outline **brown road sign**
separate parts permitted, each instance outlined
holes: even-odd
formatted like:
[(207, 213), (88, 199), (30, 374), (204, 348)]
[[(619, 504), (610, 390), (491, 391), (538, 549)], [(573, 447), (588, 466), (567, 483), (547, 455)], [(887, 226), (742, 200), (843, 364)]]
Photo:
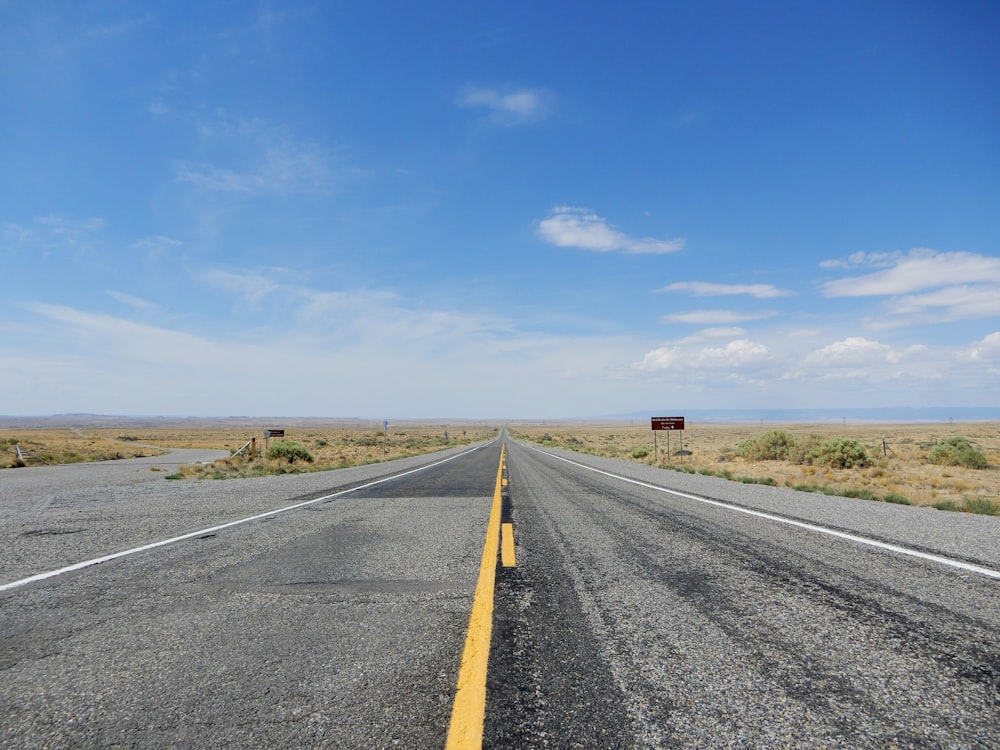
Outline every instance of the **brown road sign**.
[(651, 429), (655, 431), (660, 430), (683, 430), (685, 427), (685, 417), (651, 417)]

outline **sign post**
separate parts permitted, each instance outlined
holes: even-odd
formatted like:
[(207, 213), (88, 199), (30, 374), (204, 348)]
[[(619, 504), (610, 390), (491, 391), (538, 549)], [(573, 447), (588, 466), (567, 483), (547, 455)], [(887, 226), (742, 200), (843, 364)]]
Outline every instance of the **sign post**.
[(676, 430), (683, 431), (685, 427), (685, 417), (651, 417), (651, 428), (654, 432), (654, 459), (655, 463), (659, 464), (656, 436), (658, 431), (667, 431), (667, 457), (670, 458), (670, 432)]
[(284, 438), (285, 434), (284, 429), (270, 429), (268, 430), (264, 430), (263, 435), (265, 442), (265, 457), (267, 454), (268, 444), (269, 438)]

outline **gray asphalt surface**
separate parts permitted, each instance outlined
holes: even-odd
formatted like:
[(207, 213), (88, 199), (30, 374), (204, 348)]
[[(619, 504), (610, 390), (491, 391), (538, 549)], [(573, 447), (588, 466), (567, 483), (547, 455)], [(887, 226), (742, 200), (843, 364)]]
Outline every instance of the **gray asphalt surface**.
[[(335, 472), (248, 480), (168, 482), (150, 467), (127, 463), (0, 471), (0, 585), (58, 567), (325, 496), (455, 455), (448, 463), (310, 505), (0, 593), (0, 747), (272, 747), (443, 747), (492, 495), (500, 446), (494, 444), (462, 456), (464, 450)], [(514, 523), (518, 566), (498, 569), (484, 746), (500, 748), (886, 748), (1000, 748), (1000, 581), (644, 488), (561, 461), (522, 444), (508, 443), (507, 515)], [(1000, 568), (999, 519), (813, 495), (674, 472), (568, 452), (548, 451), (603, 471), (992, 568)]]
[[(411, 476), (285, 513), (0, 593), (0, 747), (117, 747), (419, 748), (443, 746), (493, 490), (500, 447), (494, 444)], [(455, 451), (337, 472), (250, 480), (168, 482), (147, 467), (142, 482), (120, 462), (106, 470), (89, 465), (58, 472), (22, 469), (0, 473), (0, 584), (60, 566), (314, 498), (463, 452)]]
[[(519, 566), (499, 571), (486, 738), (487, 747), (882, 748), (1000, 748), (1000, 581), (633, 485), (561, 461), (516, 443), (508, 451), (511, 506)], [(1000, 568), (1000, 523), (997, 519), (821, 496), (659, 470), (627, 462), (549, 450), (586, 465), (679, 490)]]

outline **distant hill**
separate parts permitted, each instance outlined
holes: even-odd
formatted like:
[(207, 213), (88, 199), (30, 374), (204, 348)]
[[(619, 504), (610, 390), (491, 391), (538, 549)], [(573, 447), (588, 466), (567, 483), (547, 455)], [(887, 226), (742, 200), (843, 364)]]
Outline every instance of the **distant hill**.
[(687, 420), (714, 423), (752, 422), (787, 423), (818, 423), (847, 421), (877, 423), (913, 422), (951, 422), (1000, 421), (1000, 407), (904, 407), (813, 409), (731, 409), (687, 410), (675, 407), (651, 411), (636, 412), (605, 418), (626, 419), (648, 419), (654, 416), (684, 416)]
[[(669, 407), (660, 409), (602, 416), (550, 418), (514, 418), (470, 419), (453, 417), (389, 419), (390, 424), (433, 425), (524, 423), (561, 423), (579, 421), (647, 421), (654, 416), (684, 416), (689, 423), (833, 423), (852, 422), (856, 423), (957, 422), (1000, 421), (1000, 407), (934, 407), (912, 408), (907, 407), (812, 409), (686, 409), (682, 407)], [(226, 428), (252, 427), (261, 429), (292, 427), (369, 427), (381, 430), (382, 418), (336, 417), (227, 416), (139, 416), (68, 413), (44, 416), (0, 416), (0, 429), (47, 429), (178, 426)]]

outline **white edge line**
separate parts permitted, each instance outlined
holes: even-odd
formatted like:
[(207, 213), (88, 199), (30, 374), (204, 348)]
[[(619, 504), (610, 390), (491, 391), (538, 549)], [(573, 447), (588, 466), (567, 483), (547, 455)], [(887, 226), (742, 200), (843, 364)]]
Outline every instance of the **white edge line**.
[(525, 443), (530, 448), (540, 453), (587, 470), (639, 486), (768, 520), (785, 524), (897, 553), (922, 559), (1000, 580), (1000, 571), (974, 565), (957, 560), (831, 529), (825, 527), (746, 508), (733, 504), (706, 498), (633, 479), (595, 468), (540, 449)]
[(6, 591), (127, 556), (165, 546), (196, 537), (202, 536), (235, 526), (270, 517), (374, 486), (392, 480), (428, 469), (469, 454), (490, 444), (486, 443), (435, 462), (376, 480), (355, 487), (234, 521), (188, 533), (178, 536), (76, 563), (56, 570), (41, 573), (22, 579), (0, 585), (0, 592)]

